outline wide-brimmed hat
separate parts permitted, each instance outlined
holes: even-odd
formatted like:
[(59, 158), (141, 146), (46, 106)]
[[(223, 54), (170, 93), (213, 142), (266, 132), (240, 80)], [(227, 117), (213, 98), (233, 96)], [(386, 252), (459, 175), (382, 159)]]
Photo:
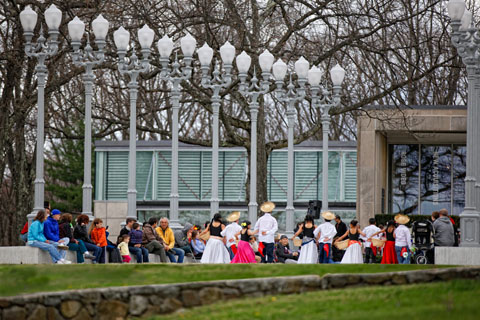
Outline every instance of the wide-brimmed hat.
[(225, 219), (229, 222), (233, 222), (239, 220), (241, 213), (239, 211), (235, 211), (228, 215), (229, 216)]
[(265, 202), (260, 206), (260, 210), (265, 213), (271, 213), (275, 207), (275, 204), (273, 202), (269, 201)]
[(333, 214), (333, 213), (329, 211), (326, 211), (321, 214), (321, 216), (326, 220), (334, 220), (335, 218), (335, 214)]
[(402, 225), (407, 224), (410, 220), (410, 219), (407, 215), (401, 214), (397, 214), (394, 218), (395, 222)]

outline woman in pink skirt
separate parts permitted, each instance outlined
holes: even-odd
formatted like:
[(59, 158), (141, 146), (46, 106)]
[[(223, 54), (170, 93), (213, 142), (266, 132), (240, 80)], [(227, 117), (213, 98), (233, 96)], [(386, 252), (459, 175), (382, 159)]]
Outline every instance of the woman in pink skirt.
[(250, 230), (251, 226), (251, 222), (247, 221), (241, 223), (242, 230), (234, 236), (237, 237), (240, 235), (240, 240), (238, 244), (237, 252), (234, 257), (231, 263), (256, 263), (255, 254), (253, 250), (250, 245), (249, 241), (251, 236), (257, 233), (257, 231), (254, 232)]

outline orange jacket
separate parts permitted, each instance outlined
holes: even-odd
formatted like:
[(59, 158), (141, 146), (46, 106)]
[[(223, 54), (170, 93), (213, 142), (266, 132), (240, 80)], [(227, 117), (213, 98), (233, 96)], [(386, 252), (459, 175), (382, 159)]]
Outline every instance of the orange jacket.
[(98, 245), (98, 243), (100, 247), (104, 247), (107, 246), (106, 231), (107, 230), (103, 227), (101, 228), (93, 228), (90, 236), (95, 245)]

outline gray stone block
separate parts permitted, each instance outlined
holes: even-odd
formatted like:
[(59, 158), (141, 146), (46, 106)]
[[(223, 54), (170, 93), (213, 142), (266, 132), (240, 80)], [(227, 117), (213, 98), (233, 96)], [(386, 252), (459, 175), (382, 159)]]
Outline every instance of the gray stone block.
[(442, 265), (471, 265), (480, 266), (480, 247), (435, 247), (435, 264)]

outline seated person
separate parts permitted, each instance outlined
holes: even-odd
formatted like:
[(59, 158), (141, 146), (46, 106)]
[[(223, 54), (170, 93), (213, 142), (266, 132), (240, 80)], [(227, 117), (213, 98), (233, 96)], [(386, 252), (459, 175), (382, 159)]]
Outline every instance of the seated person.
[[(163, 216), (160, 220), (160, 226), (155, 229), (156, 233), (164, 240), (166, 254), (169, 258), (172, 263), (183, 263), (185, 252), (183, 249), (175, 247), (175, 239), (174, 234), (172, 230), (169, 226), (169, 219)], [(175, 259), (175, 256), (178, 256), (178, 260)], [(188, 251), (191, 251), (190, 247)]]
[(68, 213), (61, 214), (61, 217), (59, 227), (59, 233), (61, 238), (65, 237), (69, 239), (68, 248), (72, 251), (76, 252), (77, 259), (77, 263), (84, 263), (85, 258), (94, 260), (96, 257), (90, 254), (82, 240), (78, 240), (73, 237), (73, 230), (71, 222), (72, 222), (72, 215)]
[(193, 224), (186, 222), (184, 228), (182, 229), (174, 231), (175, 247), (183, 250), (185, 254), (193, 254), (190, 245), (191, 233), (193, 230)]
[(195, 258), (201, 258), (204, 250), (205, 249), (205, 245), (203, 241), (199, 238), (200, 233), (198, 231), (194, 230), (192, 233), (191, 246), (192, 246)]
[(276, 255), (279, 263), (293, 264), (297, 263), (298, 257), (298, 252), (292, 252), (289, 248), (289, 243), (288, 238), (286, 235), (282, 235), (279, 242), (277, 244), (275, 252)]

